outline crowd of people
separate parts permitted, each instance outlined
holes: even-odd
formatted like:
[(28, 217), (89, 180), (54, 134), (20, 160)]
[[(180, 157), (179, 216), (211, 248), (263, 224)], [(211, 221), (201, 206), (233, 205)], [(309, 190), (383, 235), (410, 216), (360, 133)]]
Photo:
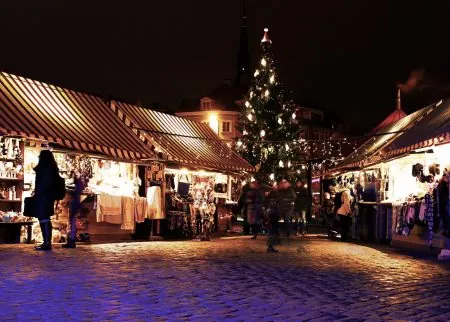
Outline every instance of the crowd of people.
[[(308, 192), (306, 184), (299, 179), (293, 187), (287, 177), (283, 177), (270, 187), (264, 186), (258, 178), (243, 187), (241, 195), (238, 202), (238, 209), (251, 227), (252, 239), (256, 239), (259, 232), (263, 229), (269, 231), (269, 237), (267, 240), (267, 252), (279, 252), (274, 247), (279, 241), (280, 234), (284, 233), (286, 237), (290, 236), (293, 230), (296, 235), (304, 235), (307, 231), (306, 213), (311, 206), (311, 198)], [(279, 227), (280, 220), (283, 225)]]

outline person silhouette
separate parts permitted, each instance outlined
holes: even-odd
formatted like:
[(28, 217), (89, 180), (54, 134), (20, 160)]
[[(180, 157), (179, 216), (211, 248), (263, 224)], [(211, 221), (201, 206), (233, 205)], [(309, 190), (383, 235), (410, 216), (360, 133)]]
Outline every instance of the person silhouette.
[(36, 250), (51, 250), (52, 248), (51, 241), (52, 243), (52, 227), (51, 218), (54, 214), (54, 186), (55, 180), (59, 175), (59, 170), (53, 154), (50, 150), (41, 150), (39, 157), (39, 161), (37, 165), (34, 169), (36, 176), (34, 193), (35, 205), (35, 216), (39, 221), (43, 239), (43, 243), (39, 246), (36, 247)]

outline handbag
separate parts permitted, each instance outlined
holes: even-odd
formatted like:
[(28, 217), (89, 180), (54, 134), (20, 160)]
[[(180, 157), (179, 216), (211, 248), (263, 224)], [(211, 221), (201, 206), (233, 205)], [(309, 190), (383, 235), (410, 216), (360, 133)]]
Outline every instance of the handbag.
[(178, 185), (177, 191), (179, 195), (183, 196), (187, 196), (189, 192), (190, 186), (189, 180), (187, 176), (188, 175), (184, 175), (187, 182), (181, 182), (182, 178), (183, 180), (183, 175), (180, 175)]
[(34, 196), (30, 196), (32, 197), (28, 197), (24, 198), (24, 208), (23, 215), (27, 217), (35, 217), (35, 206), (36, 200)]

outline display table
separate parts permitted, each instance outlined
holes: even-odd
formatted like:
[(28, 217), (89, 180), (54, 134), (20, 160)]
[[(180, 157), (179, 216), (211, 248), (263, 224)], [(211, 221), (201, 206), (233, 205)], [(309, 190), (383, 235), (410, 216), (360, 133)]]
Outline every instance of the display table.
[(33, 222), (10, 222), (8, 223), (4, 222), (0, 222), (0, 243), (20, 243), (21, 227), (23, 226), (27, 226), (27, 243), (31, 243), (32, 228)]

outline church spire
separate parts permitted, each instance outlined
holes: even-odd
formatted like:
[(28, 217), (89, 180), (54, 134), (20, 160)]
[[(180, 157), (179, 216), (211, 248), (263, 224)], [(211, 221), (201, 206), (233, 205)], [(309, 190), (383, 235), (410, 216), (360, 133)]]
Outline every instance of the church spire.
[(238, 61), (236, 83), (237, 86), (248, 86), (250, 79), (250, 57), (248, 47), (247, 21), (246, 9), (246, 5), (245, 0), (243, 2), (243, 10), (241, 19), (240, 36), (240, 44), (238, 57)]

